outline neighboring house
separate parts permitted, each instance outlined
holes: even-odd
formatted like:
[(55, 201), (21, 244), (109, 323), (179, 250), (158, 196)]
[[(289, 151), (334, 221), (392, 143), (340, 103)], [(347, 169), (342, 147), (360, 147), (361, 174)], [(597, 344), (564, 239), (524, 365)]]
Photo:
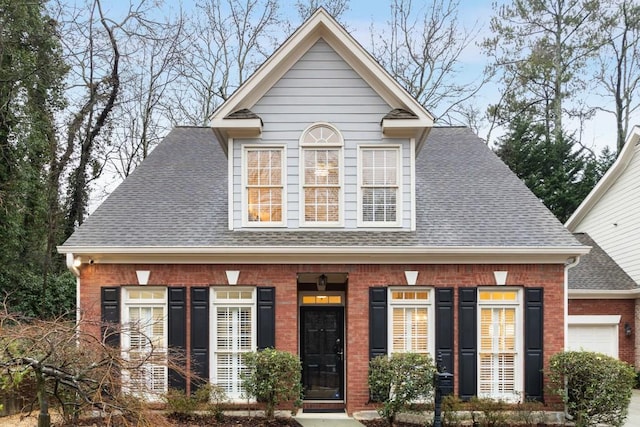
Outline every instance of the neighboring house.
[[(589, 233), (580, 240), (590, 245), (590, 238), (600, 255), (596, 257), (586, 256), (576, 268), (569, 271), (569, 303), (570, 341), (574, 348), (598, 349), (640, 367), (640, 334), (637, 330), (640, 326), (640, 127), (634, 127), (616, 161), (566, 223), (568, 230), (577, 233)], [(601, 346), (591, 342), (597, 336)]]
[[(177, 127), (59, 249), (78, 278), (78, 304), (82, 317), (123, 323), (145, 320), (156, 345), (185, 350), (188, 369), (223, 387), (231, 398), (241, 398), (242, 354), (270, 346), (301, 356), (305, 404), (345, 407), (349, 412), (370, 407), (367, 379), (370, 357), (408, 351), (442, 355), (445, 367), (454, 374), (454, 392), (465, 399), (477, 395), (511, 400), (544, 398), (543, 370), (551, 355), (565, 348), (566, 266), (587, 251), (477, 136), (467, 129), (434, 127), (431, 115), (393, 80), (339, 24), (320, 8), (213, 114), (210, 127)], [(159, 366), (140, 377), (156, 391), (191, 386)], [(140, 349), (140, 340), (123, 333), (118, 339), (121, 347)]]

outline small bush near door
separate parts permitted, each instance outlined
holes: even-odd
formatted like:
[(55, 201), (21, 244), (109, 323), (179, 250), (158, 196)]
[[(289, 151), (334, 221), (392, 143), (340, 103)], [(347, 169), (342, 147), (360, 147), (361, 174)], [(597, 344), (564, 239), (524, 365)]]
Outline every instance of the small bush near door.
[(368, 383), (372, 400), (383, 403), (377, 410), (381, 417), (387, 420), (388, 424), (392, 425), (398, 413), (408, 410), (411, 403), (419, 401), (429, 401), (433, 398), (434, 388), (434, 375), (436, 368), (432, 358), (428, 355), (413, 353), (396, 353), (390, 356), (380, 356), (371, 360), (369, 370)]
[(283, 402), (293, 402), (292, 412), (295, 413), (301, 404), (301, 364), (298, 357), (290, 353), (268, 348), (257, 352), (247, 353), (243, 358), (247, 371), (242, 374), (243, 387), (248, 397), (254, 398), (259, 402), (265, 404), (265, 417), (273, 419), (276, 406)]
[(635, 381), (635, 373), (633, 368), (626, 363), (600, 353), (576, 351), (570, 351), (556, 354), (551, 359), (549, 369), (549, 378), (552, 391), (562, 397), (566, 405), (568, 413), (573, 417), (576, 427), (588, 426), (600, 423), (616, 426), (622, 425), (627, 415), (627, 410)]

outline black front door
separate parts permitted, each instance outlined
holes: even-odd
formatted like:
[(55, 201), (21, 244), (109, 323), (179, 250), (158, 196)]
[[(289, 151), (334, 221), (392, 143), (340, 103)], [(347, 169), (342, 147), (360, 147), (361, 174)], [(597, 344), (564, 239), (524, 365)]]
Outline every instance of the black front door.
[(301, 340), (304, 396), (304, 400), (343, 400), (344, 344), (343, 320), (344, 316), (344, 307), (327, 307), (307, 306), (301, 308)]

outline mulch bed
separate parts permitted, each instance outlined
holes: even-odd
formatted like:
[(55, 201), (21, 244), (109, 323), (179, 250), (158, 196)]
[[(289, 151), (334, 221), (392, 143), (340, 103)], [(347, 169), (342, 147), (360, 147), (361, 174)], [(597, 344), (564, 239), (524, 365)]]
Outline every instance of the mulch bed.
[(213, 416), (196, 416), (182, 417), (170, 416), (169, 418), (173, 426), (180, 427), (212, 426), (227, 427), (302, 427), (294, 418), (282, 418), (278, 417), (274, 420), (267, 420), (261, 417), (235, 416), (224, 416), (221, 421), (216, 420)]

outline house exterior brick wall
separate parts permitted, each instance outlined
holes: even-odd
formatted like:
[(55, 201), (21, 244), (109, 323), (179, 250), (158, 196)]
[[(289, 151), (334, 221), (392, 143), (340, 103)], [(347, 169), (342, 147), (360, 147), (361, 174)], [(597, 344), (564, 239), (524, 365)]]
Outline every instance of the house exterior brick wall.
[[(462, 287), (495, 286), (493, 271), (508, 271), (507, 286), (544, 288), (544, 365), (547, 367), (550, 356), (564, 349), (564, 266), (560, 264), (507, 265), (477, 264), (405, 265), (373, 265), (351, 264), (310, 265), (290, 264), (269, 265), (179, 264), (95, 264), (82, 265), (80, 279), (80, 313), (87, 320), (98, 320), (100, 315), (100, 288), (106, 286), (137, 285), (136, 270), (150, 270), (149, 286), (223, 286), (227, 284), (225, 270), (240, 270), (238, 286), (272, 286), (276, 288), (276, 348), (298, 354), (299, 350), (298, 288), (297, 273), (330, 272), (349, 273), (346, 288), (345, 315), (346, 338), (345, 347), (346, 364), (345, 369), (345, 403), (348, 412), (370, 408), (367, 380), (369, 356), (369, 288), (406, 285), (404, 270), (414, 270), (419, 272), (416, 286), (446, 287), (454, 289), (454, 369), (458, 373), (458, 312), (457, 307), (458, 289)], [(629, 309), (630, 322), (633, 318), (633, 303)], [(580, 309), (579, 301), (572, 306), (574, 311)], [(186, 349), (190, 349), (190, 339), (187, 335)], [(186, 331), (190, 330), (190, 319), (188, 315)], [(191, 311), (187, 301), (187, 314)], [(454, 383), (457, 391), (458, 384), (457, 379)], [(621, 336), (621, 343), (627, 338)]]
[[(609, 299), (604, 302), (602, 300), (584, 299), (569, 299), (569, 315), (621, 315), (620, 326), (618, 329), (618, 342), (619, 346), (618, 355), (619, 359), (631, 364), (635, 364), (635, 342), (636, 330), (635, 311), (636, 301), (633, 299)], [(631, 336), (626, 336), (623, 325), (627, 323), (632, 326), (632, 332)]]

